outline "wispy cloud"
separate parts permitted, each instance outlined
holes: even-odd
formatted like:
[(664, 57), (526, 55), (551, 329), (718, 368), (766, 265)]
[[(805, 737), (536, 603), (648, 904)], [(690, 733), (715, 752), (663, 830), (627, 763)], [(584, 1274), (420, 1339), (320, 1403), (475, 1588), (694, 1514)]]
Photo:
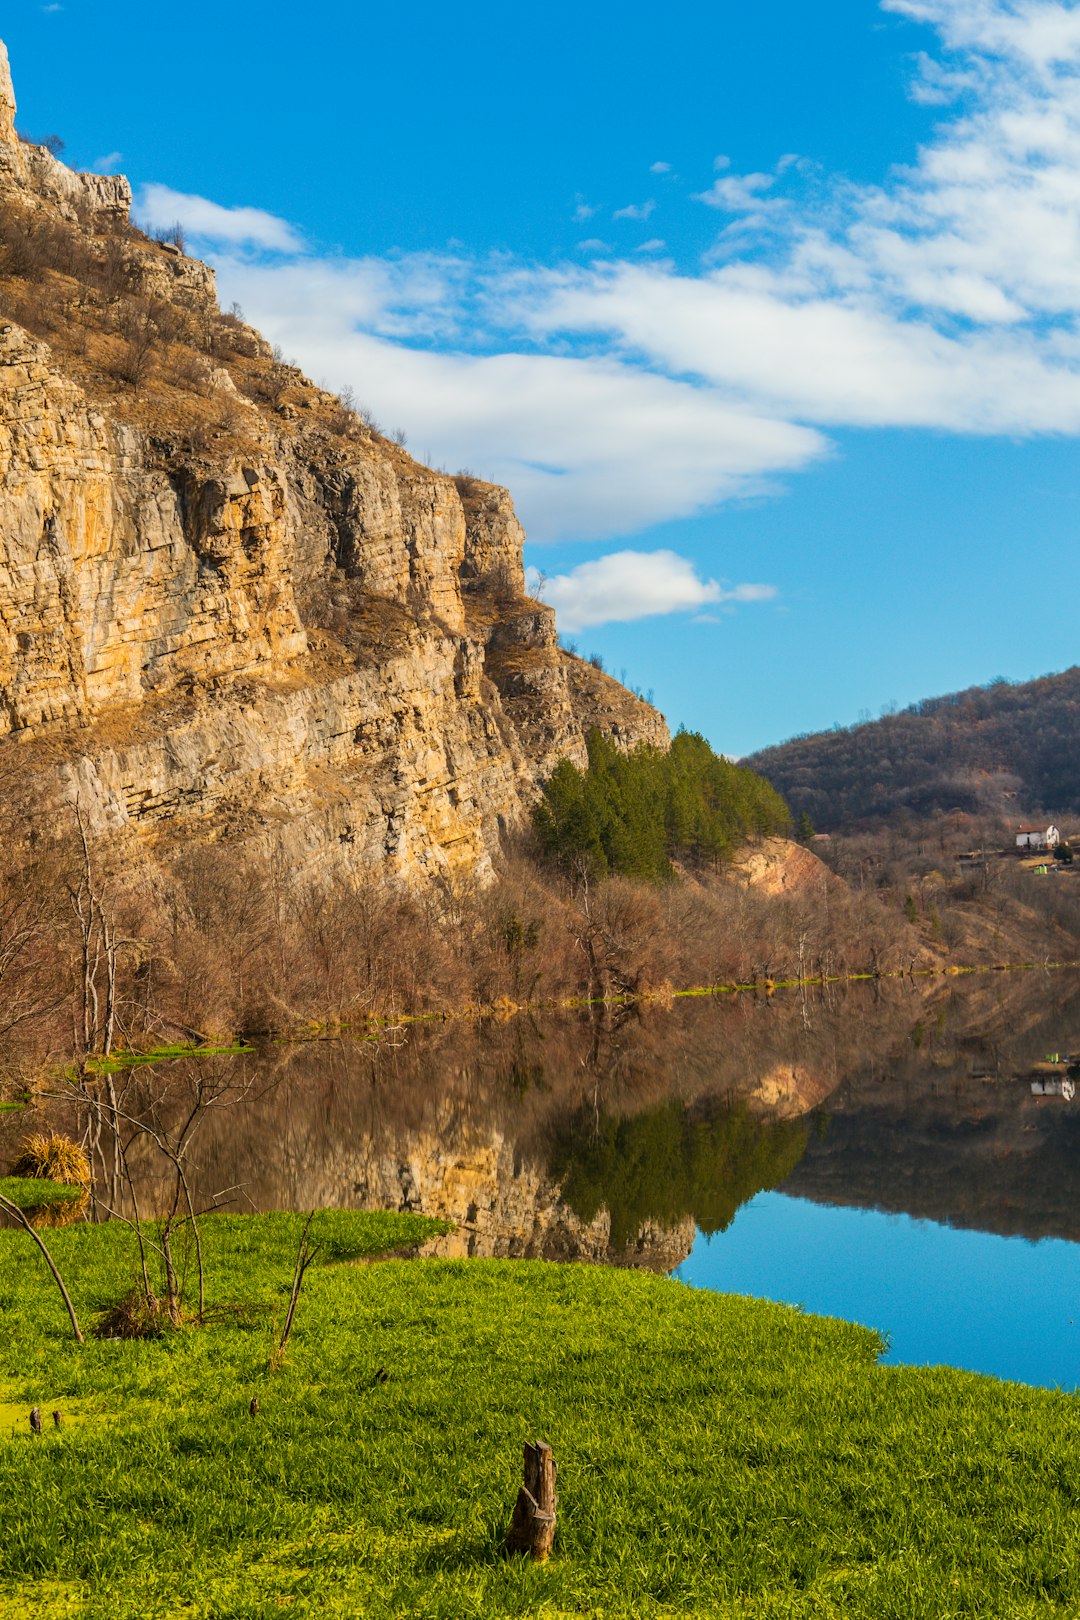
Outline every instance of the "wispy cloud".
[(167, 229), (178, 222), (190, 235), (215, 243), (246, 246), (275, 252), (291, 254), (302, 251), (304, 244), (298, 232), (287, 222), (261, 209), (253, 207), (225, 207), (200, 196), (181, 193), (161, 184), (151, 183), (142, 187), (138, 198), (137, 213), (150, 229)]
[[(373, 260), (269, 264), (217, 256), (223, 299), (237, 299), (254, 322), (317, 377), (336, 387), (351, 385), (381, 420), (404, 423), (412, 443), (450, 467), (468, 465), (512, 488), (533, 539), (597, 538), (634, 532), (668, 516), (680, 516), (767, 488), (775, 477), (825, 454), (827, 443), (816, 430), (731, 403), (714, 391), (605, 355), (536, 352), (522, 345), (483, 355), (446, 343), (452, 321), (463, 344), (506, 291), (496, 277), (485, 289), (459, 284), (460, 266), (420, 257), (388, 265)], [(472, 299), (466, 320), (462, 299)]]
[[(223, 290), (320, 378), (352, 384), (382, 419), (406, 423), (412, 440), (449, 465), (471, 465), (512, 484), (534, 538), (619, 536), (753, 492), (827, 454), (832, 427), (920, 427), (980, 434), (1080, 433), (1080, 6), (1056, 0), (884, 0), (885, 9), (938, 30), (940, 47), (915, 59), (912, 93), (942, 108), (940, 123), (909, 164), (864, 187), (823, 175), (790, 153), (769, 173), (736, 174), (723, 156), (701, 200), (715, 210), (722, 254), (693, 263), (646, 262), (659, 237), (616, 259), (598, 237), (579, 244), (592, 263), (533, 264), (456, 255), (356, 261), (307, 257), (264, 262), (251, 249), (296, 254), (293, 227), (261, 211), (226, 209), (156, 187), (155, 216), (215, 240)], [(652, 201), (617, 210), (617, 218), (640, 221), (652, 212)]]
[(650, 165), (649, 172), (658, 176), (667, 175), (672, 172), (672, 166), (669, 162), (663, 161), (658, 161)]
[(656, 204), (654, 200), (650, 199), (643, 203), (628, 205), (622, 208), (615, 210), (612, 216), (614, 220), (627, 220), (643, 222), (647, 220), (655, 210)]
[(646, 552), (622, 550), (582, 564), (568, 573), (542, 578), (536, 570), (529, 570), (529, 588), (542, 591), (544, 599), (555, 608), (560, 628), (572, 632), (605, 624), (694, 611), (709, 606), (763, 601), (776, 598), (775, 586), (747, 584), (727, 588), (715, 580), (701, 578), (692, 562), (669, 550)]
[(97, 158), (92, 165), (92, 171), (99, 174), (111, 174), (116, 172), (123, 159), (123, 153), (116, 151)]
[(713, 208), (731, 212), (761, 211), (766, 208), (775, 208), (780, 205), (780, 199), (768, 199), (765, 195), (777, 182), (774, 174), (752, 173), (744, 176), (726, 174), (718, 177), (707, 191), (695, 195), (696, 199)]

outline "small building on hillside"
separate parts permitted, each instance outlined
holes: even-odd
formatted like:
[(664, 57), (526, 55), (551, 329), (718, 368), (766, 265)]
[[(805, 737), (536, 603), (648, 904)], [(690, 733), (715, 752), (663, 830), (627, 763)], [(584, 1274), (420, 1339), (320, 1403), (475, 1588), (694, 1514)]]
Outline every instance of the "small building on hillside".
[(1017, 849), (1042, 850), (1054, 850), (1060, 842), (1060, 833), (1054, 825), (1046, 827), (1019, 827), (1016, 836), (1016, 845)]

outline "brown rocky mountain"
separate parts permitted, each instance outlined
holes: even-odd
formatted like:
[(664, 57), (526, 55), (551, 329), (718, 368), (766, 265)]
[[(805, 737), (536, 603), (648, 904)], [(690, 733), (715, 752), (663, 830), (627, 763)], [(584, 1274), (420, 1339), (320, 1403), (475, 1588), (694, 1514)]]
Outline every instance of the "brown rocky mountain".
[(521, 529), (504, 489), (422, 467), (348, 404), (311, 384), (237, 317), (218, 310), (213, 272), (171, 243), (153, 242), (129, 223), (130, 190), (122, 178), (79, 175), (17, 135), (10, 71), (0, 44), (0, 774), (54, 813), (78, 799), (91, 830), (152, 848), (180, 837), (238, 837), (285, 858), (293, 870), (329, 876), (378, 865), (409, 885), (459, 871), (486, 871), (504, 833), (525, 818), (543, 777), (563, 755), (584, 762), (584, 735), (595, 725), (625, 744), (667, 741), (663, 718), (608, 677), (558, 647), (552, 609), (525, 597)]

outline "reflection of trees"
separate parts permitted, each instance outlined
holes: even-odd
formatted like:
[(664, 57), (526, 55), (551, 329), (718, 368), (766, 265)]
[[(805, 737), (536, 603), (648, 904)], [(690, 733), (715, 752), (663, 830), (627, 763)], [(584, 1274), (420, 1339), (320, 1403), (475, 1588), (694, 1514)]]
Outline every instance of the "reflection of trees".
[[(1046, 1207), (1032, 1231), (1059, 1230), (1073, 1143), (1063, 1109), (1040, 1108), (1024, 1085), (1010, 1078), (1050, 1050), (1080, 1051), (1080, 982), (1072, 975), (985, 974), (960, 981), (889, 981), (793, 994), (723, 997), (586, 1010), (562, 1018), (435, 1022), (411, 1026), (392, 1042), (322, 1041), (135, 1069), (114, 1077), (120, 1110), (174, 1131), (193, 1092), (236, 1093), (239, 1105), (207, 1109), (184, 1162), (197, 1208), (228, 1187), (236, 1208), (429, 1207), (484, 1232), (485, 1242), (541, 1243), (547, 1232), (611, 1208), (614, 1244), (645, 1221), (657, 1229), (694, 1215), (707, 1230), (721, 1230), (742, 1201), (794, 1171), (794, 1186), (846, 1203), (903, 1196), (901, 1161), (924, 1190), (919, 1212), (964, 1219), (964, 1199), (981, 1184), (970, 1218), (1008, 1184), (1020, 1209), (1014, 1229), (1027, 1230), (1033, 1209)], [(27, 1129), (57, 1129), (78, 1135), (85, 1118), (66, 1094), (20, 1113), (0, 1114), (0, 1171), (16, 1158)], [(167, 1212), (175, 1190), (169, 1159), (138, 1132), (127, 1150), (142, 1209), (156, 1215)], [(804, 1155), (802, 1127), (777, 1118), (806, 1114), (827, 1097), (834, 1117), (824, 1140)]]
[(762, 1121), (738, 1106), (698, 1111), (688, 1110), (675, 1099), (659, 1107), (631, 1117), (593, 1116), (583, 1109), (556, 1141), (551, 1160), (552, 1175), (561, 1183), (562, 1196), (579, 1217), (588, 1223), (605, 1207), (610, 1214), (612, 1245), (622, 1246), (648, 1222), (670, 1227), (689, 1216), (708, 1234), (726, 1229), (740, 1206), (761, 1191), (778, 1185), (794, 1170), (806, 1148), (808, 1129), (806, 1121)]

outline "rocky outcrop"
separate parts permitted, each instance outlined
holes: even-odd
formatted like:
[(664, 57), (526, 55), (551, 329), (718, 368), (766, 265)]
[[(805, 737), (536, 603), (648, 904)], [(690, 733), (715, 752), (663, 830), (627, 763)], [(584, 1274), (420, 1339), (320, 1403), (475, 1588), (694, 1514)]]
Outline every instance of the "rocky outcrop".
[(844, 891), (846, 887), (818, 856), (793, 841), (777, 837), (767, 837), (741, 851), (731, 865), (729, 880), (773, 897), (795, 898)]
[(305, 651), (306, 641), (293, 597), (286, 519), (286, 475), (278, 465), (189, 466), (169, 473), (143, 437), (93, 407), (57, 370), (47, 348), (11, 324), (0, 326), (0, 731), (27, 732), (55, 722), (86, 721), (117, 703), (134, 703), (188, 675), (205, 679), (282, 663)]
[[(5, 313), (0, 279), (0, 738), (24, 747), (25, 776), (54, 808), (78, 796), (93, 831), (152, 843), (163, 835), (259, 838), (304, 872), (346, 875), (379, 865), (407, 884), (457, 870), (485, 872), (503, 836), (526, 817), (543, 777), (563, 755), (583, 762), (586, 731), (596, 724), (625, 745), (668, 738), (662, 719), (647, 704), (559, 648), (551, 610), (525, 598), (521, 530), (507, 492), (472, 478), (438, 475), (357, 422), (335, 427), (329, 397), (273, 357), (258, 335), (240, 328), (244, 362), (210, 369), (196, 347), (186, 351), (196, 432), (167, 432), (141, 385), (92, 388), (73, 348), (35, 338)], [(175, 307), (177, 333), (220, 326), (212, 272), (168, 244), (153, 244), (126, 224), (126, 181), (73, 174), (50, 153), (18, 139), (7, 56), (0, 45), (0, 187), (20, 208), (85, 230), (95, 264), (115, 260), (125, 288), (102, 306), (113, 311), (130, 295), (136, 316)], [(127, 340), (121, 325), (91, 332), (90, 346), (109, 354)], [(185, 410), (173, 380), (170, 421)], [(72, 303), (70, 320), (91, 317)]]
[(130, 186), (124, 177), (83, 174), (70, 170), (46, 148), (22, 140), (15, 130), (16, 103), (6, 46), (0, 40), (0, 190), (18, 190), (21, 202), (52, 208), (68, 220), (79, 221), (91, 214), (110, 214), (126, 217), (132, 201)]

